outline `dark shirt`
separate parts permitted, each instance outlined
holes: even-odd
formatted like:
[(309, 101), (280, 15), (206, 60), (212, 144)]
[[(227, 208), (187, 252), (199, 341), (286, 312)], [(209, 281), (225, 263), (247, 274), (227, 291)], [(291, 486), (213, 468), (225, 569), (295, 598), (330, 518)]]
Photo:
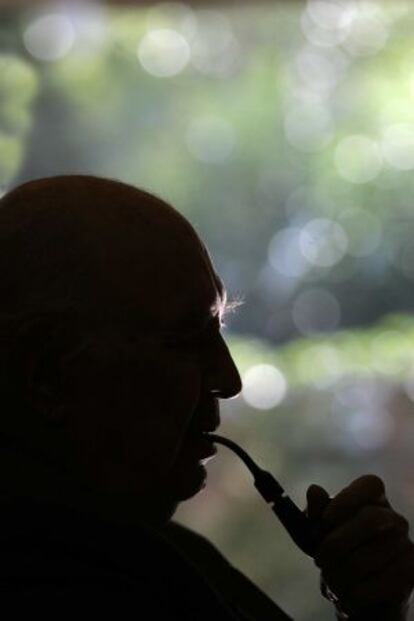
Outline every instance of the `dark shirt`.
[(144, 525), (119, 525), (73, 507), (30, 495), (14, 494), (0, 486), (0, 598), (3, 608), (41, 613), (44, 618), (62, 618), (63, 613), (81, 614), (87, 610), (97, 616), (116, 610), (115, 619), (187, 621), (290, 621), (288, 617), (257, 587), (229, 563), (209, 541), (192, 531), (171, 521), (165, 527), (156, 530)]

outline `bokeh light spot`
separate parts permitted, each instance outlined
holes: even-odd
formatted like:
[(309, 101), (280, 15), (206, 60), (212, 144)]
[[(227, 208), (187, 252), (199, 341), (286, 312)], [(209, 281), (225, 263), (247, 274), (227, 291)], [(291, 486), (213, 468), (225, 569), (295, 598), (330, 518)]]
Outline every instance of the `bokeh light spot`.
[(359, 184), (367, 183), (377, 177), (382, 167), (382, 157), (381, 152), (376, 142), (362, 135), (351, 135), (341, 140), (336, 148), (334, 156), (334, 161), (338, 172), (343, 178), (352, 183)]
[(301, 24), (302, 30), (309, 42), (316, 46), (325, 47), (333, 47), (341, 43), (346, 37), (349, 31), (355, 11), (355, 3), (351, 0), (309, 0), (307, 4), (307, 9), (302, 13), (301, 20)]
[(382, 150), (385, 160), (393, 167), (400, 170), (410, 170), (414, 169), (414, 124), (405, 123), (392, 125), (385, 129), (382, 142)]
[(343, 44), (347, 52), (354, 56), (370, 56), (379, 52), (387, 42), (389, 34), (384, 12), (378, 4), (366, 1), (359, 5), (353, 16), (351, 27), (347, 36)]
[(171, 29), (177, 31), (183, 35), (188, 42), (197, 34), (197, 20), (194, 12), (191, 7), (180, 2), (160, 2), (148, 9), (146, 20), (148, 31), (163, 29)]
[[(307, 46), (297, 55), (295, 63), (296, 71), (302, 82), (306, 84), (307, 88), (322, 94), (329, 94), (337, 84), (343, 73), (346, 63), (343, 57), (339, 51), (333, 52), (327, 54), (322, 51), (313, 49), (313, 46)], [(329, 114), (326, 109), (325, 114)]]
[(354, 0), (308, 0), (306, 11), (310, 18), (320, 27), (327, 30), (333, 30), (347, 28), (351, 23), (356, 11), (356, 6)]
[(146, 34), (141, 41), (138, 48), (138, 57), (142, 66), (147, 72), (156, 77), (165, 78), (175, 76), (182, 72), (187, 65), (190, 59), (190, 47), (187, 41), (182, 34), (172, 29), (163, 29), (153, 30)]
[(195, 69), (201, 73), (212, 77), (223, 78), (230, 76), (237, 67), (239, 63), (241, 50), (240, 46), (231, 26), (231, 23), (225, 15), (217, 11), (209, 10), (202, 10), (197, 12), (198, 22), (198, 29), (196, 35), (191, 43), (192, 57), (191, 62)]
[(242, 395), (244, 399), (248, 404), (256, 409), (265, 410), (272, 409), (281, 403), (285, 397), (287, 392), (287, 383), (285, 378), (281, 371), (273, 365), (265, 364), (260, 364), (252, 367), (244, 374)]
[(322, 267), (331, 267), (338, 263), (345, 255), (348, 245), (347, 235), (339, 224), (331, 220), (323, 218), (318, 218), (311, 221), (303, 227), (300, 236), (300, 248), (303, 255), (310, 264)]
[(293, 227), (287, 227), (274, 235), (269, 244), (268, 251), (268, 256), (269, 262), (275, 270), (285, 276), (294, 278), (299, 277), (306, 273), (309, 269), (309, 264), (304, 257), (301, 251), (300, 242), (301, 229)]
[(60, 59), (67, 55), (73, 47), (75, 40), (75, 31), (72, 23), (68, 17), (62, 14), (55, 13), (42, 16), (32, 21), (30, 25), (26, 28), (23, 34), (23, 41), (27, 50), (34, 58), (44, 61), (55, 61)]

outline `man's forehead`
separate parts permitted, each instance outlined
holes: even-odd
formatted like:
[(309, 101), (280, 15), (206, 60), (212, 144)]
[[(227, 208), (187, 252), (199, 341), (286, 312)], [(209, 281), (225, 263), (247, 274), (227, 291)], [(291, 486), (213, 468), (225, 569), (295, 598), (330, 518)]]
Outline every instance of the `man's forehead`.
[(191, 228), (188, 240), (189, 244), (184, 270), (181, 261), (176, 262), (172, 260), (169, 267), (170, 273), (177, 277), (177, 286), (172, 293), (171, 300), (170, 319), (178, 324), (199, 326), (213, 316), (219, 316), (225, 305), (227, 297), (224, 284), (214, 267), (209, 253), (204, 243), (195, 230)]
[(151, 273), (147, 273), (144, 278), (134, 279), (135, 285), (131, 286), (131, 280), (128, 278), (130, 295), (128, 315), (140, 321), (142, 326), (151, 331), (164, 330), (169, 331), (182, 330), (195, 331), (200, 329), (213, 317), (220, 317), (225, 306), (227, 297), (224, 285), (211, 264), (202, 259), (185, 265), (171, 257), (169, 261), (159, 270), (153, 269)]
[(210, 255), (204, 243), (197, 235), (198, 248), (201, 252), (202, 266), (203, 279), (200, 279), (201, 289), (200, 293), (202, 298), (201, 305), (204, 315), (208, 312), (212, 315), (218, 315), (223, 308), (226, 302), (227, 296), (224, 284), (214, 268)]
[[(147, 203), (141, 205), (145, 219), (145, 227), (139, 219), (123, 232), (131, 237), (128, 242), (124, 239), (119, 248), (120, 261), (113, 261), (113, 284), (116, 288), (121, 287), (128, 297), (128, 289), (132, 294), (132, 298), (142, 312), (141, 315), (148, 326), (153, 322), (158, 325), (175, 324), (199, 326), (202, 321), (209, 317), (219, 314), (226, 299), (225, 286), (215, 270), (209, 252), (199, 234), (185, 217), (173, 208), (153, 197), (149, 197)], [(106, 274), (108, 268), (105, 261)]]
[(223, 282), (217, 275), (210, 281), (210, 286), (203, 290), (193, 291), (189, 288), (184, 296), (177, 296), (175, 303), (172, 303), (168, 317), (169, 322), (176, 328), (181, 329), (192, 329), (196, 330), (201, 328), (213, 317), (220, 317), (224, 308), (226, 301), (226, 293)]

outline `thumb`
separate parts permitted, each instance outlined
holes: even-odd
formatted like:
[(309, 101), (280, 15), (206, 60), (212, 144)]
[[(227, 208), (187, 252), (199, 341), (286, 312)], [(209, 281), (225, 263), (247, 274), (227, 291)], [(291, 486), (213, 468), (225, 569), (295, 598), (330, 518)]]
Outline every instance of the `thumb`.
[(328, 493), (319, 485), (313, 484), (308, 488), (307, 493), (307, 502), (306, 513), (309, 518), (313, 520), (321, 518), (322, 515), (325, 509), (328, 505), (330, 501), (330, 497)]

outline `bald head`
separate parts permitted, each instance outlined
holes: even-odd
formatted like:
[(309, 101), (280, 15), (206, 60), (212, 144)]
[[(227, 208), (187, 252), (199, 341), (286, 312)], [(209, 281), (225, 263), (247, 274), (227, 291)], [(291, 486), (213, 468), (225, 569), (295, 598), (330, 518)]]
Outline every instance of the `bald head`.
[[(0, 344), (0, 392), (7, 403), (0, 418), (0, 432), (51, 461), (81, 484), (103, 495), (102, 510), (124, 505), (117, 502), (106, 503), (107, 494), (120, 494), (127, 500), (128, 514), (135, 505), (139, 517), (145, 513), (149, 520), (162, 521), (172, 514), (178, 502), (201, 490), (206, 472), (200, 462), (204, 455), (199, 443), (202, 431), (215, 429), (219, 423), (217, 398), (229, 398), (240, 392), (240, 378), (220, 332), (220, 316), (223, 309), (223, 288), (202, 242), (187, 220), (165, 202), (147, 193), (118, 182), (83, 176), (68, 176), (40, 180), (23, 185), (0, 200), (0, 327), (9, 321), (4, 344)], [(65, 320), (55, 318), (56, 311), (64, 313)], [(53, 481), (50, 492), (54, 494), (57, 486)], [(29, 327), (19, 331), (19, 323)]]
[[(0, 288), (1, 310), (8, 313), (43, 310), (47, 308), (71, 306), (85, 313), (107, 317), (140, 314), (144, 321), (156, 323), (160, 318), (156, 301), (161, 296), (170, 301), (174, 314), (174, 300), (178, 291), (185, 293), (192, 270), (197, 272), (197, 278), (215, 278), (204, 246), (195, 231), (185, 218), (169, 205), (148, 193), (119, 182), (87, 176), (62, 176), (30, 182), (12, 191), (0, 201)], [(197, 298), (197, 290), (192, 289), (192, 307), (201, 306), (205, 301)]]

